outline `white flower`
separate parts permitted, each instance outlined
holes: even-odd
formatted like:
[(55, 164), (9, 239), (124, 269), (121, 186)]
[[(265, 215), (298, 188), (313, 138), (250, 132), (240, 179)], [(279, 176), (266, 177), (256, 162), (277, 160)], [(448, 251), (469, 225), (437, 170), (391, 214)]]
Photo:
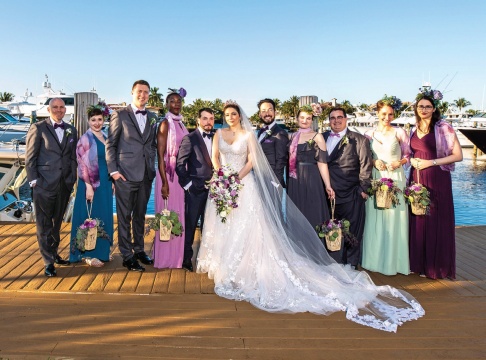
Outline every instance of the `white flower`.
[(266, 130), (266, 133), (269, 137), (272, 133), (272, 132), (269, 128), (269, 130)]
[(72, 129), (70, 128), (69, 127), (66, 131), (66, 136), (68, 136), (72, 134)]
[(222, 211), (221, 213), (220, 211), (220, 215), (223, 219), (224, 218), (227, 216), (227, 212), (226, 211)]

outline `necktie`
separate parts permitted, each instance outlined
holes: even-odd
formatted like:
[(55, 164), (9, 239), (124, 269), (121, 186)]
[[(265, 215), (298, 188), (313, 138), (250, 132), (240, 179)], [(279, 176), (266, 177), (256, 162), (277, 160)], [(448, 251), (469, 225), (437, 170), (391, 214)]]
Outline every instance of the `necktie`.
[(208, 137), (206, 138), (211, 139), (213, 135), (214, 134), (210, 133), (203, 132), (203, 138)]
[(147, 113), (147, 111), (145, 110), (138, 110), (137, 109), (136, 114), (142, 114), (144, 117)]
[(330, 135), (330, 137), (335, 137), (339, 138), (340, 136), (340, 134), (339, 133), (335, 133), (331, 132)]
[(263, 133), (268, 130), (268, 126), (265, 126), (261, 128), (258, 132), (258, 137), (260, 137), (262, 133)]
[(53, 125), (54, 129), (60, 128), (64, 130), (65, 127), (64, 122), (60, 122), (62, 123), (57, 124), (59, 123), (54, 123)]

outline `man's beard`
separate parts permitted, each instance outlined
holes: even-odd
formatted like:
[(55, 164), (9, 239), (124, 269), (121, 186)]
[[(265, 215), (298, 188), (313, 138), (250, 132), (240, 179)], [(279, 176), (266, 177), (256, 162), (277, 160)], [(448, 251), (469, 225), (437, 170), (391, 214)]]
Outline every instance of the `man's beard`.
[(268, 119), (260, 117), (260, 120), (267, 125), (271, 124), (275, 119), (275, 118)]

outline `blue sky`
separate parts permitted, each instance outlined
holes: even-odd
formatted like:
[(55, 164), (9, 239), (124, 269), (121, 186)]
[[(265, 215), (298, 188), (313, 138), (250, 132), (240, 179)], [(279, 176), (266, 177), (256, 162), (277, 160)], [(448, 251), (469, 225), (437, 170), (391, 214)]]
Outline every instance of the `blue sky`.
[(27, 87), (35, 95), (40, 93), (44, 74), (48, 74), (54, 88), (72, 92), (89, 91), (94, 85), (100, 97), (109, 102), (130, 101), (131, 84), (138, 79), (145, 79), (165, 92), (168, 87), (185, 87), (188, 92), (187, 102), (196, 99), (236, 99), (250, 115), (255, 112), (258, 99), (268, 97), (285, 100), (294, 95), (316, 95), (327, 102), (334, 97), (340, 100), (347, 99), (356, 104), (376, 102), (385, 94), (398, 96), (404, 101), (412, 100), (423, 80), (429, 80), (442, 91), (452, 78), (444, 99), (450, 101), (463, 97), (472, 102), (474, 108), (481, 108), (486, 77), (486, 1), (479, 0), (411, 1), (284, 1), (247, 0), (243, 1), (123, 1), (18, 1), (2, 3), (2, 55), (0, 65), (0, 91), (9, 91), (20, 97)]

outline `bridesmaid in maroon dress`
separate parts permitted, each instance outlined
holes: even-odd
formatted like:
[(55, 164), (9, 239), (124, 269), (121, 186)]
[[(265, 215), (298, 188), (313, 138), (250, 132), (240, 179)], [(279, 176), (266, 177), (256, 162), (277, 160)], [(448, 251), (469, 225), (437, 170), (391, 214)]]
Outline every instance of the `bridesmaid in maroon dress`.
[(437, 105), (442, 97), (439, 91), (426, 88), (418, 95), (414, 110), (417, 122), (416, 127), (411, 130), (410, 145), (414, 156), (411, 160), (412, 170), (412, 180), (426, 186), (430, 193), (430, 215), (410, 215), (410, 271), (432, 279), (439, 279), (444, 278), (455, 279), (456, 272), (455, 257), (455, 225), (451, 178), (450, 171), (454, 171), (454, 163), (463, 160), (462, 151), (455, 133), (451, 125), (442, 120)]

